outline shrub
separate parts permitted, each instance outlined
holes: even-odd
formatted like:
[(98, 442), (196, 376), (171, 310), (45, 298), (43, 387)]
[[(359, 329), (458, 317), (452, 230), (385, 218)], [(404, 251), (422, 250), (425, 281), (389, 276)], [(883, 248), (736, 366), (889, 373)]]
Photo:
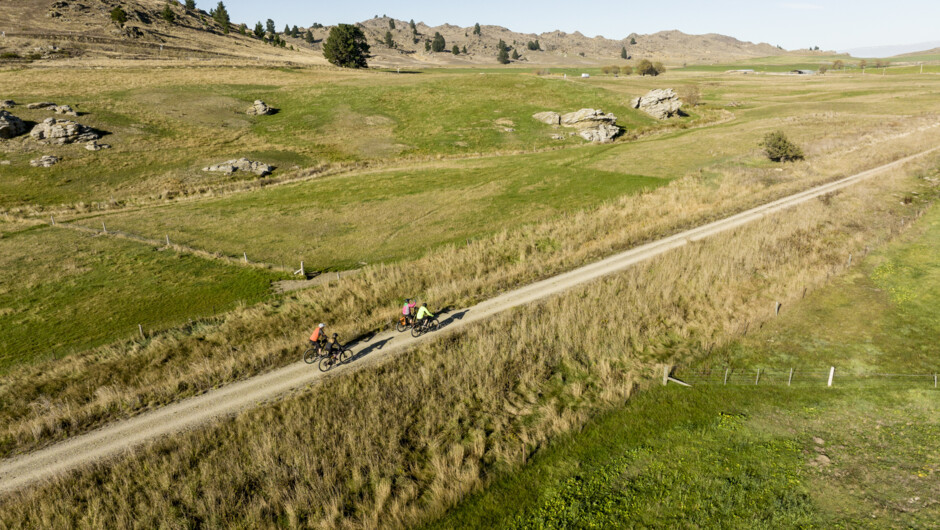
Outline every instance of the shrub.
[(536, 41), (531, 41), (527, 43), (527, 48), (532, 51), (538, 51), (542, 48), (540, 48), (540, 44), (538, 40), (534, 40)]
[(666, 67), (660, 62), (657, 62), (653, 63), (653, 65), (654, 70), (655, 68), (656, 74), (653, 75), (658, 75), (662, 74), (666, 72)]
[(481, 35), (481, 28), (479, 24), (480, 23), (475, 23), (474, 28), (472, 33), (475, 35)]
[(359, 27), (348, 24), (339, 24), (331, 29), (330, 33), (323, 46), (324, 57), (333, 64), (341, 67), (354, 68), (362, 68), (367, 67), (366, 59), (369, 49), (365, 36)]
[(690, 106), (698, 106), (701, 102), (701, 91), (699, 86), (695, 84), (683, 85), (679, 90), (679, 96), (682, 101)]
[(622, 47), (621, 53), (620, 55), (622, 59), (628, 59), (628, 54), (626, 48), (624, 47), (626, 46)]
[(818, 71), (820, 74), (824, 74), (828, 71), (829, 67), (825, 65), (821, 65), (818, 69)]
[(196, 5), (195, 0), (185, 0), (185, 8), (191, 11), (196, 9)]
[(394, 19), (389, 19), (389, 28), (392, 30), (396, 29), (396, 27)]
[(635, 70), (637, 74), (641, 75), (646, 76), (646, 75), (655, 76), (659, 74), (655, 67), (649, 60), (643, 59), (637, 65)]
[(173, 23), (175, 19), (175, 15), (171, 8), (169, 4), (166, 4), (162, 12), (161, 11), (161, 16), (165, 21), (169, 23)]
[(771, 160), (777, 162), (783, 162), (803, 159), (804, 157), (801, 148), (789, 140), (782, 131), (776, 131), (767, 134), (759, 145), (764, 148), (766, 156)]
[(455, 44), (452, 49), (452, 54), (455, 55), (459, 55), (460, 53), (460, 48), (459, 46)]
[(514, 49), (512, 53), (511, 57), (513, 60), (517, 60), (521, 57), (520, 56), (516, 50)]
[(122, 26), (127, 21), (127, 17), (126, 13), (121, 6), (117, 6), (110, 11), (110, 17), (112, 21)]
[(445, 50), (446, 44), (444, 37), (438, 32), (436, 32), (433, 38), (431, 45), (432, 51), (437, 52), (442, 52)]
[(634, 70), (632, 66), (626, 65), (627, 66), (622, 66), (620, 69), (620, 73), (623, 75), (632, 75)]
[(501, 48), (498, 53), (497, 57), (497, 61), (501, 64), (508, 64), (510, 61), (508, 52), (506, 48)]

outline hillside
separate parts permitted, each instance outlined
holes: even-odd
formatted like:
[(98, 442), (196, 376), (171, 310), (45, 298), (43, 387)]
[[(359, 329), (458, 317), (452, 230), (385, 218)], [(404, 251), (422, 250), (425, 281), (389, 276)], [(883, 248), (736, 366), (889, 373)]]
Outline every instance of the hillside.
[[(6, 60), (111, 59), (250, 60), (271, 63), (324, 64), (321, 46), (331, 27), (309, 28), (314, 40), (308, 44), (303, 37), (308, 29), (300, 26), (298, 38), (279, 34), (289, 45), (283, 49), (271, 46), (250, 35), (255, 21), (232, 21), (232, 29), (227, 35), (210, 14), (200, 9), (189, 10), (179, 3), (171, 2), (175, 20), (168, 22), (160, 15), (167, 3), (162, 0), (25, 0), (0, 3), (0, 28), (6, 34), (0, 41), (0, 54), (6, 54)], [(632, 59), (646, 58), (674, 65), (688, 63), (712, 63), (785, 54), (783, 50), (765, 43), (756, 44), (717, 34), (688, 35), (678, 31), (664, 31), (649, 35), (632, 34), (619, 40), (555, 31), (538, 34), (514, 32), (501, 26), (484, 25), (476, 35), (472, 28), (450, 25), (432, 26), (417, 22), (413, 33), (409, 21), (378, 17), (358, 23), (373, 49), (369, 65), (383, 67), (430, 65), (494, 65), (498, 42), (502, 40), (521, 56), (514, 63), (540, 65), (597, 65), (621, 60), (621, 51), (625, 48)], [(446, 52), (436, 53), (426, 50), (426, 45), (438, 32), (446, 39)], [(127, 21), (121, 25), (112, 21), (109, 12), (119, 4), (127, 14)], [(387, 31), (391, 33), (394, 47), (384, 44)], [(247, 23), (247, 36), (239, 33), (240, 22)], [(539, 42), (539, 50), (529, 50), (527, 43)], [(455, 55), (450, 52), (455, 43), (462, 53)]]
[[(169, 23), (160, 15), (167, 4), (164, 0), (138, 0), (117, 2), (113, 0), (19, 0), (15, 2), (0, 2), (0, 28), (5, 34), (0, 40), (0, 54), (36, 60), (107, 58), (132, 59), (182, 59), (186, 60), (251, 59), (268, 62), (325, 63), (321, 55), (308, 49), (294, 51), (274, 47), (249, 36), (240, 34), (235, 20), (228, 35), (207, 11), (189, 10), (179, 3), (170, 2), (175, 19)], [(119, 5), (126, 11), (127, 20), (123, 25), (111, 21), (110, 11)]]

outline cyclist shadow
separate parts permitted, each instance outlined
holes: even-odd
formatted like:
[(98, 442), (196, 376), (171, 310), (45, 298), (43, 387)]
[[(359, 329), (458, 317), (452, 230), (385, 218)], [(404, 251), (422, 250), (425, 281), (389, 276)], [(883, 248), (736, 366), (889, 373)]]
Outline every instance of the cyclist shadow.
[[(466, 316), (469, 311), (467, 308), (463, 310), (448, 316), (440, 320), (440, 323), (442, 328), (456, 321), (461, 320)], [(446, 309), (441, 311), (442, 315), (448, 310)]]
[(390, 337), (372, 344), (356, 353), (349, 360), (349, 362), (362, 358), (375, 351), (380, 350), (387, 344), (392, 341), (393, 337)]

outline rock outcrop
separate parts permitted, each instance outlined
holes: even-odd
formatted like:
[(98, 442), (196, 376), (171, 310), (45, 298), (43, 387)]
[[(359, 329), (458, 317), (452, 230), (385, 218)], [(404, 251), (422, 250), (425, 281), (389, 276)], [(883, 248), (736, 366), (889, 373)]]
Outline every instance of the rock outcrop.
[(0, 139), (8, 139), (22, 134), (26, 132), (26, 125), (21, 119), (4, 110), (0, 110)]
[(274, 114), (278, 110), (271, 107), (266, 104), (261, 100), (256, 100), (250, 108), (245, 112), (249, 115), (267, 115)]
[(270, 174), (276, 167), (256, 161), (252, 161), (246, 158), (231, 160), (215, 165), (203, 168), (203, 171), (212, 172), (220, 172), (230, 174), (240, 171), (244, 171), (253, 173), (260, 177)]
[(644, 96), (632, 100), (631, 105), (634, 108), (639, 109), (658, 119), (665, 119), (679, 115), (680, 109), (683, 104), (672, 88), (668, 89), (653, 89)]
[(85, 149), (91, 151), (99, 151), (103, 149), (110, 149), (112, 146), (108, 144), (101, 144), (94, 140), (89, 142), (85, 145)]
[(35, 110), (36, 109), (55, 108), (57, 105), (53, 102), (39, 102), (35, 103), (27, 104), (27, 108)]
[(89, 127), (71, 121), (48, 118), (41, 123), (35, 126), (29, 134), (38, 141), (45, 143), (60, 145), (81, 141), (86, 142), (99, 139), (101, 135)]
[(0, 100), (0, 109), (3, 109), (14, 108), (16, 105), (15, 101), (11, 100)]
[(560, 125), (560, 121), (561, 117), (558, 113), (550, 111), (536, 113), (531, 117), (541, 122), (551, 125)]
[(34, 167), (50, 167), (58, 163), (60, 159), (58, 157), (50, 155), (46, 155), (38, 159), (31, 160), (30, 165)]
[(78, 116), (77, 112), (68, 105), (58, 105), (52, 108), (54, 113), (59, 114), (71, 116)]

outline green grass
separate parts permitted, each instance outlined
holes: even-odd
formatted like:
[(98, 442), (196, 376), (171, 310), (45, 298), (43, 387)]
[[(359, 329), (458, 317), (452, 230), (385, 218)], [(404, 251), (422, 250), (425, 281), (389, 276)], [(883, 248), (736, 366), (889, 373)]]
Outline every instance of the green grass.
[(267, 297), (271, 280), (281, 277), (263, 270), (236, 267), (114, 238), (98, 237), (69, 230), (40, 227), (5, 235), (0, 241), (0, 268), (4, 273), (0, 286), (0, 367), (1, 373), (16, 365), (68, 354), (137, 335), (139, 323), (149, 332), (230, 310), (240, 303), (250, 304)]
[[(109, 227), (160, 238), (168, 233), (172, 241), (235, 256), (247, 252), (250, 259), (282, 265), (298, 265), (303, 260), (308, 268), (333, 270), (357, 267), (359, 262), (376, 263), (417, 257), (427, 249), (542, 220), (558, 214), (583, 210), (615, 197), (661, 186), (669, 182), (663, 179), (591, 169), (573, 163), (570, 155), (559, 152), (536, 156), (465, 161), (438, 169), (404, 170), (337, 177), (195, 203), (186, 203), (106, 217)], [(80, 221), (89, 226), (100, 226), (100, 219), (92, 218)], [(600, 154), (607, 147), (591, 147), (587, 151)]]
[[(598, 528), (658, 526), (663, 527), (929, 527), (940, 517), (935, 490), (940, 470), (940, 403), (931, 380), (883, 380), (876, 384), (857, 385), (847, 376), (830, 389), (818, 384), (747, 386), (698, 385), (690, 389), (675, 386), (654, 388), (631, 400), (627, 405), (595, 420), (582, 432), (563, 437), (517, 473), (501, 475), (490, 487), (460, 504), (431, 528)], [(853, 273), (809, 296), (806, 301), (785, 310), (782, 316), (691, 369), (725, 366), (822, 368), (834, 363), (840, 373), (887, 371), (914, 373), (935, 372), (939, 369), (936, 339), (940, 334), (940, 207), (934, 206), (906, 236), (866, 259)]]

